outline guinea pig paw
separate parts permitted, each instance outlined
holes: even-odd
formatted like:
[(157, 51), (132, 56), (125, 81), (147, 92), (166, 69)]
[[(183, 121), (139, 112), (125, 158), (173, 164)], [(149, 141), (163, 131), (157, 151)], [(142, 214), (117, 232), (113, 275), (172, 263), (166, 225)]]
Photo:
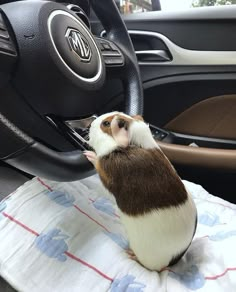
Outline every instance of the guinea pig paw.
[(138, 262), (138, 261), (137, 257), (131, 249), (127, 249), (129, 250), (126, 250), (126, 254), (127, 253), (129, 258)]
[(97, 156), (95, 152), (91, 151), (87, 151), (87, 150), (83, 152), (86, 157), (91, 163), (95, 164), (96, 160), (97, 160)]

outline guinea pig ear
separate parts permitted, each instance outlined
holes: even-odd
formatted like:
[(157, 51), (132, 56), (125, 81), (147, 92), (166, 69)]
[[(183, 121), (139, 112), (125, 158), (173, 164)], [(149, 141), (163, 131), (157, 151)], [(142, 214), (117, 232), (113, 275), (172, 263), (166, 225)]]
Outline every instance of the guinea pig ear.
[(144, 121), (143, 117), (140, 115), (135, 115), (131, 117), (136, 120)]

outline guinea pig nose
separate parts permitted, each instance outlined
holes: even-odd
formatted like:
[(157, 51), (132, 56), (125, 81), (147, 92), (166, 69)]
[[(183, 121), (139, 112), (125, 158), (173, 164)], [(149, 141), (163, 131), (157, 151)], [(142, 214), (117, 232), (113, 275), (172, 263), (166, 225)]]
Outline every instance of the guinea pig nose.
[(126, 123), (126, 121), (122, 119), (119, 119), (118, 122), (118, 127), (121, 128), (125, 127)]

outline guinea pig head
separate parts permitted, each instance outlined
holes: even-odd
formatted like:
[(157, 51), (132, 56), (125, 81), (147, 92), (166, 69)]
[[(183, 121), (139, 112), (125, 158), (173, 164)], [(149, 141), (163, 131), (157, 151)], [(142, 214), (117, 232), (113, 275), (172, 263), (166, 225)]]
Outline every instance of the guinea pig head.
[(114, 112), (102, 115), (92, 122), (90, 129), (89, 136), (89, 144), (95, 151), (98, 156), (102, 156), (106, 155), (110, 153), (119, 147), (124, 147), (124, 148), (128, 146), (130, 142), (129, 133), (129, 127), (133, 120), (133, 118), (129, 116), (119, 112)]

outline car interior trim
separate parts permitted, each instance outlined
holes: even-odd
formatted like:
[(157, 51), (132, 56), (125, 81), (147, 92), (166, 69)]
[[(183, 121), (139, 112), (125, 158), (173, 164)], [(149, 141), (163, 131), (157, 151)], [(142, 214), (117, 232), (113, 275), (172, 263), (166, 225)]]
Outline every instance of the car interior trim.
[(231, 80), (235, 80), (236, 78), (236, 74), (232, 72), (233, 73), (220, 73), (216, 72), (216, 73), (213, 72), (209, 73), (205, 72), (200, 74), (199, 73), (195, 73), (190, 75), (181, 74), (174, 76), (167, 76), (160, 78), (155, 79), (146, 81), (143, 85), (143, 89), (148, 89), (157, 86), (167, 84), (177, 83), (181, 83), (185, 81), (206, 81), (204, 80), (211, 81), (217, 81), (226, 80), (224, 81)]
[(150, 11), (146, 12), (123, 15), (123, 20), (126, 22), (130, 22), (138, 20), (141, 22), (159, 21), (166, 20), (164, 21), (187, 20), (219, 20), (230, 19), (235, 20), (236, 10), (236, 5), (226, 5), (224, 6), (212, 6), (200, 7), (192, 9), (185, 9), (169, 11), (162, 11), (164, 10), (156, 11)]
[(223, 171), (231, 171), (235, 172), (236, 158), (236, 150), (228, 149), (217, 149), (201, 147), (194, 147), (182, 145), (173, 144), (157, 141), (158, 144), (161, 148), (170, 161), (175, 164), (189, 166), (194, 167), (209, 168), (218, 170)]
[[(155, 37), (160, 40), (162, 40), (167, 47), (169, 51), (165, 52), (168, 53), (172, 56), (172, 60), (163, 62), (157, 61), (153, 62), (153, 61), (144, 62), (139, 60), (139, 65), (156, 65), (160, 66), (175, 65), (205, 65), (203, 66), (210, 65), (236, 65), (236, 51), (201, 51), (185, 49), (179, 46), (174, 43), (168, 38), (162, 34), (155, 32), (149, 31), (133, 30), (129, 30), (129, 35), (139, 35), (147, 37)], [(152, 54), (154, 50), (147, 50), (145, 54), (149, 53)], [(136, 50), (136, 54), (140, 54), (140, 52)], [(101, 34), (104, 35), (104, 32)]]

